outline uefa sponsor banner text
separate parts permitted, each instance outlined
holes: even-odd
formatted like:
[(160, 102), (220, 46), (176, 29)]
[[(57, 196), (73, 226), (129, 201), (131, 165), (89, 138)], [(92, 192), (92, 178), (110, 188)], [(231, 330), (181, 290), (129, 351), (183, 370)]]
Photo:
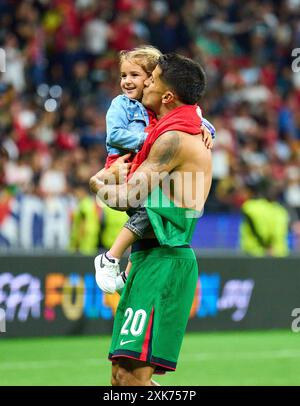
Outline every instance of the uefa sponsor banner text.
[[(110, 334), (114, 315), (118, 302), (118, 295), (104, 295), (95, 283), (92, 257), (49, 257), (39, 256), (14, 257), (6, 256), (1, 258), (0, 279), (0, 308), (2, 312), (1, 336), (9, 337), (28, 336), (40, 336), (78, 334)], [(298, 288), (300, 281), (297, 258), (280, 259), (224, 258), (199, 258), (198, 263), (200, 272), (191, 310), (188, 330), (198, 331), (250, 329), (291, 328), (293, 309), (299, 309), (300, 303)], [(294, 313), (294, 331), (298, 331), (296, 327), (298, 313)]]
[(2, 208), (2, 212), (0, 224), (0, 249), (12, 248), (25, 249), (23, 250), (34, 249), (51, 249), (68, 250), (70, 238), (71, 224), (71, 215), (75, 207), (75, 202), (73, 198), (63, 197), (54, 197), (43, 199), (33, 195), (19, 195), (15, 197), (13, 195), (7, 205)]

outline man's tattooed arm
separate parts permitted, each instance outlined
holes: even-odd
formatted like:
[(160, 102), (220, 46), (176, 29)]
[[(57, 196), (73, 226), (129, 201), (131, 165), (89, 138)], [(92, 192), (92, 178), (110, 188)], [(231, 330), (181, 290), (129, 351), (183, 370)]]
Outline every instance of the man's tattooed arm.
[(160, 182), (178, 166), (179, 162), (179, 154), (181, 142), (181, 136), (175, 131), (170, 131), (162, 135), (156, 140), (151, 149), (148, 158), (144, 161), (126, 184), (118, 185), (105, 185), (99, 184), (97, 196), (109, 206), (118, 210), (126, 210), (130, 207), (137, 207)]
[(156, 169), (161, 170), (163, 165), (167, 166), (170, 162), (176, 158), (179, 150), (180, 144), (180, 138), (179, 134), (175, 131), (171, 131), (166, 133), (159, 137), (153, 145), (152, 149), (150, 151), (148, 160), (154, 164), (155, 163), (158, 168)]

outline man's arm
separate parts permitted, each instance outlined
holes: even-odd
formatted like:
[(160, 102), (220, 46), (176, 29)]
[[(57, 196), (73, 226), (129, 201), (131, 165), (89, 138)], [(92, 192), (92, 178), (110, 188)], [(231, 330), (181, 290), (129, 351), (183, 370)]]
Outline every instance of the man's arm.
[(90, 183), (91, 190), (107, 205), (118, 210), (126, 210), (130, 207), (137, 207), (159, 183), (162, 179), (175, 169), (180, 163), (181, 135), (175, 131), (171, 131), (163, 134), (156, 140), (151, 149), (148, 157), (135, 172), (127, 183), (119, 185), (105, 184), (104, 180), (107, 175), (105, 170), (100, 171), (99, 173), (91, 178)]

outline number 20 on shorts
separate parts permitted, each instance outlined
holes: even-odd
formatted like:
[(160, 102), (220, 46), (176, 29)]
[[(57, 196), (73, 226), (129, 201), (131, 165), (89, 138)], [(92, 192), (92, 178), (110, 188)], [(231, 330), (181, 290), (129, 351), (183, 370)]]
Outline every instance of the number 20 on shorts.
[(141, 335), (144, 329), (147, 317), (147, 313), (142, 309), (140, 309), (134, 312), (132, 308), (130, 308), (130, 307), (126, 309), (125, 314), (125, 321), (122, 327), (121, 331), (121, 335), (128, 335), (130, 330), (130, 334), (134, 336), (138, 336)]

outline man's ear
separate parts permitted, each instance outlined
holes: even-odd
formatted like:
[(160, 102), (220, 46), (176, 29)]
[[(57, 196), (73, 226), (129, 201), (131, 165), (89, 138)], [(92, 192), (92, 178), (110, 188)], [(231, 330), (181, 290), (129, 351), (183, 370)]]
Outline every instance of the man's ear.
[(164, 104), (168, 104), (174, 101), (175, 99), (175, 94), (173, 92), (168, 90), (168, 91), (165, 92), (162, 96), (162, 103)]

